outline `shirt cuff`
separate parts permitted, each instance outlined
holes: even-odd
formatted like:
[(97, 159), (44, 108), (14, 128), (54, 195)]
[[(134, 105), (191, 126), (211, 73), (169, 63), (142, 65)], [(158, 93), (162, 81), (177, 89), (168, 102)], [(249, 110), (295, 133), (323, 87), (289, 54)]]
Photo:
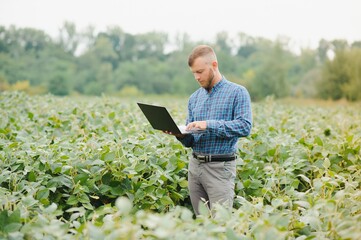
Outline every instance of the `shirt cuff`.
[(207, 120), (206, 122), (207, 126), (207, 130), (211, 131), (215, 131), (218, 127), (217, 121), (215, 120)]

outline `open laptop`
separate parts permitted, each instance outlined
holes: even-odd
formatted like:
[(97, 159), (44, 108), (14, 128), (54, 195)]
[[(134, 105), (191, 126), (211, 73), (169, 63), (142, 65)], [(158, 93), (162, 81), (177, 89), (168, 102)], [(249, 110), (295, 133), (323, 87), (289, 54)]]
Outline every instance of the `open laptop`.
[(159, 130), (171, 132), (174, 134), (182, 134), (201, 133), (206, 131), (204, 130), (194, 129), (190, 130), (186, 130), (186, 126), (177, 126), (173, 119), (166, 108), (162, 106), (159, 106), (141, 103), (137, 103), (138, 105), (153, 128)]

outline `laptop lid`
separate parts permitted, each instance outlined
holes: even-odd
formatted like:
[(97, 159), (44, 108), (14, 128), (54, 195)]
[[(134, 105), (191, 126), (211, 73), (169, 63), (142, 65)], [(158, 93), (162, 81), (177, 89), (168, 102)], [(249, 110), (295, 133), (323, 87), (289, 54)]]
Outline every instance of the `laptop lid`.
[(154, 129), (171, 132), (175, 134), (181, 134), (181, 132), (171, 116), (168, 111), (165, 107), (147, 104), (141, 103), (137, 103), (140, 108), (151, 125)]

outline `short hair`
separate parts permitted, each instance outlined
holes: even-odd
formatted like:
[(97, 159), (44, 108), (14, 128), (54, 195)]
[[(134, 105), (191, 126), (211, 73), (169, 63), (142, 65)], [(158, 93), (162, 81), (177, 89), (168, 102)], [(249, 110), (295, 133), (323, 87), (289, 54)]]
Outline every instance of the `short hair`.
[(192, 50), (192, 51), (188, 58), (188, 66), (191, 67), (196, 59), (200, 57), (207, 57), (210, 62), (215, 61), (217, 61), (217, 58), (213, 48), (207, 45), (200, 45), (196, 47)]

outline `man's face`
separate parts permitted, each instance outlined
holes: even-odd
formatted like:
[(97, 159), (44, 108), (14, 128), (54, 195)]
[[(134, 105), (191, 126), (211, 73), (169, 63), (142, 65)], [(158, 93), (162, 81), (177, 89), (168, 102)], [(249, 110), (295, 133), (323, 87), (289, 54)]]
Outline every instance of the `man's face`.
[(212, 66), (212, 63), (207, 62), (204, 58), (200, 57), (196, 59), (191, 67), (191, 70), (195, 78), (201, 86), (209, 91), (213, 86), (214, 84), (214, 79), (215, 75), (214, 70)]

